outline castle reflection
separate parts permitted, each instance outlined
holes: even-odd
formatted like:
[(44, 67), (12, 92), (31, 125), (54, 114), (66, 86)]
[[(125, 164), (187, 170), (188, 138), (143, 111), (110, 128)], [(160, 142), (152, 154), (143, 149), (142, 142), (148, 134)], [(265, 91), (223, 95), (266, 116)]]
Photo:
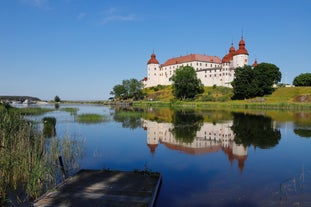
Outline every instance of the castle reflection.
[(165, 146), (169, 149), (174, 150), (193, 155), (210, 153), (214, 153), (222, 151), (228, 156), (229, 161), (232, 165), (235, 159), (238, 163), (238, 167), (242, 172), (244, 167), (248, 152), (248, 147), (241, 144), (237, 144), (234, 140), (234, 133), (231, 128), (233, 124), (233, 121), (228, 121), (220, 123), (203, 123), (199, 129), (195, 134), (191, 142), (186, 142), (179, 139), (175, 137), (174, 130), (175, 126), (171, 123), (160, 123), (143, 119), (142, 122), (143, 127), (147, 132), (147, 144), (152, 154), (156, 153), (156, 149), (160, 143)]

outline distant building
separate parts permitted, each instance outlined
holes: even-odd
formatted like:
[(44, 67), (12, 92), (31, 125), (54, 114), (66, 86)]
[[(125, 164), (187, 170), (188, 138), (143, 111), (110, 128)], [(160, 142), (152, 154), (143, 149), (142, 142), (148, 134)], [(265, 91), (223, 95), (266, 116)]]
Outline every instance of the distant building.
[[(197, 76), (201, 81), (204, 86), (212, 86), (214, 85), (231, 87), (231, 82), (233, 81), (235, 69), (239, 67), (243, 67), (244, 65), (248, 65), (248, 52), (245, 46), (245, 42), (242, 36), (239, 45), (239, 49), (235, 50), (233, 43), (229, 49), (229, 52), (221, 59), (216, 56), (211, 56), (199, 54), (192, 54), (168, 59), (167, 61), (162, 64), (156, 59), (156, 55), (152, 52), (151, 57), (147, 63), (147, 77), (144, 78), (143, 81), (145, 87), (150, 87), (160, 85), (171, 85), (172, 81), (169, 80), (173, 75), (176, 69), (182, 66), (191, 66), (196, 70)], [(256, 60), (253, 65), (257, 64)]]

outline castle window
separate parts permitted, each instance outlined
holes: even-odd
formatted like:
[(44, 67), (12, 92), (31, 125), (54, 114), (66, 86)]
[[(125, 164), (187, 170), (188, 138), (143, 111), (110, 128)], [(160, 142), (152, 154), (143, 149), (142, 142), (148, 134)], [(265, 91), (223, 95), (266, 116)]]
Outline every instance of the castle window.
[(212, 68), (212, 63), (211, 66)]

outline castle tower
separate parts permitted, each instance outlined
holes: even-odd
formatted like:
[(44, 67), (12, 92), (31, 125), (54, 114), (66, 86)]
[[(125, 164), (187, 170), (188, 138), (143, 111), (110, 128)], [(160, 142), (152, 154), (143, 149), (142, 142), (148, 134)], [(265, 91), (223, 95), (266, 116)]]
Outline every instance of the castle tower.
[(223, 85), (229, 87), (231, 87), (231, 82), (232, 82), (234, 78), (233, 61), (233, 57), (235, 53), (236, 52), (232, 42), (230, 49), (229, 47), (229, 53), (224, 56), (222, 60), (222, 68), (226, 75), (224, 76), (223, 77)]
[(155, 56), (154, 51), (151, 55), (151, 57), (147, 63), (148, 73), (148, 75), (146, 83), (146, 87), (148, 87), (157, 86), (159, 83), (160, 70), (160, 66), (158, 60), (156, 58), (156, 54)]
[(249, 56), (248, 52), (245, 47), (245, 42), (243, 38), (243, 36), (242, 36), (240, 41), (239, 44), (239, 48), (235, 53), (233, 57), (233, 67), (235, 68), (239, 67), (243, 67), (244, 65), (248, 65), (248, 54)]

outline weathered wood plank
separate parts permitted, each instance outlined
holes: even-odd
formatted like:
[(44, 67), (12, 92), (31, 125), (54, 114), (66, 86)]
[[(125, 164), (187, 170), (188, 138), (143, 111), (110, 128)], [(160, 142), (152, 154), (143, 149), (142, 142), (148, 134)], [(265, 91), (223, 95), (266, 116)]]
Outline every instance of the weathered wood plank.
[(59, 206), (64, 207), (77, 206), (116, 206), (120, 207), (125, 206), (153, 206), (155, 202), (157, 194), (159, 190), (161, 181), (161, 176), (159, 173), (141, 172), (104, 171), (94, 170), (82, 170), (76, 175), (68, 179), (53, 190), (40, 197), (34, 204), (35, 207), (46, 207)]

